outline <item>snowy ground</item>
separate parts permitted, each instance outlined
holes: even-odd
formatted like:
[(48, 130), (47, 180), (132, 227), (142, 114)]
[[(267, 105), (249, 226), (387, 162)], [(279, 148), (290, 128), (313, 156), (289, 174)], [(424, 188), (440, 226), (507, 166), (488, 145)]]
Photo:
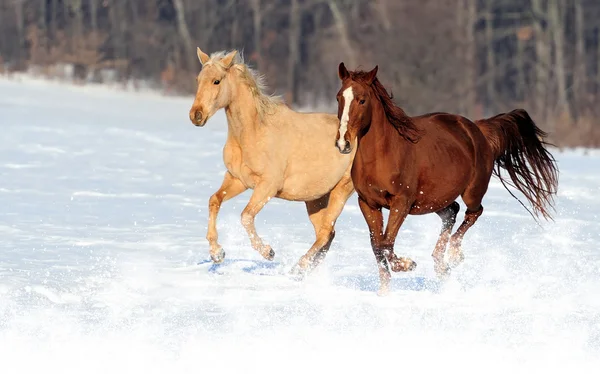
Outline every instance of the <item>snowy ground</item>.
[(437, 216), (408, 217), (398, 239), (397, 254), (412, 256), (419, 265), (412, 274), (394, 274), (392, 294), (385, 298), (377, 297), (378, 277), (366, 229), (353, 195), (337, 223), (337, 237), (323, 266), (303, 284), (286, 279), (286, 273), (313, 241), (313, 233), (302, 203), (273, 200), (257, 218), (258, 230), (277, 252), (274, 263), (268, 263), (253, 251), (238, 219), (250, 192), (224, 205), (219, 220), (220, 239), (229, 256), (222, 267), (209, 264), (206, 234), (208, 197), (218, 188), (224, 168), (220, 155), (227, 129), (221, 112), (203, 128), (194, 128), (186, 118), (191, 100), (121, 93), (99, 88), (77, 88), (33, 81), (22, 83), (0, 79), (0, 371), (4, 373), (36, 373), (60, 369), (62, 373), (136, 373), (273, 372), (372, 372), (377, 369), (464, 372), (539, 372), (570, 369), (578, 373), (595, 373), (600, 363), (600, 260), (599, 235), (600, 152), (556, 153), (561, 170), (556, 222), (539, 225), (495, 180), (484, 201), (485, 213), (464, 239), (465, 262), (445, 285), (436, 283), (430, 256), (441, 224)]

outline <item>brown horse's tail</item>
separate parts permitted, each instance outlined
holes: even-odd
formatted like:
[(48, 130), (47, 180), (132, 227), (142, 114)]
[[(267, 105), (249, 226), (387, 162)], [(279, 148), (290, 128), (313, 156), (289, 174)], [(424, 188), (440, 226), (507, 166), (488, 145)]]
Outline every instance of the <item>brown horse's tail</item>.
[(555, 159), (545, 147), (551, 144), (545, 141), (547, 134), (537, 127), (526, 111), (522, 109), (517, 109), (507, 113), (499, 114), (493, 117), (476, 121), (476, 123), (487, 139), (494, 153), (495, 159), (494, 173), (506, 188), (505, 179), (500, 175), (501, 167), (507, 171), (512, 182), (508, 184), (519, 190), (531, 204), (535, 214), (534, 219), (541, 214), (546, 219), (553, 219), (548, 209), (553, 206), (553, 195), (557, 193), (558, 175), (558, 170)]

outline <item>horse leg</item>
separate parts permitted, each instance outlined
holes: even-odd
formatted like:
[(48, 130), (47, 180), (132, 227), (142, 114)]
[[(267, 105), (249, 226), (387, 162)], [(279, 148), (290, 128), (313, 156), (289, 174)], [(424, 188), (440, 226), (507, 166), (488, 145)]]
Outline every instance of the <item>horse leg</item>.
[(275, 196), (277, 192), (277, 188), (272, 185), (263, 182), (258, 184), (254, 189), (253, 193), (248, 203), (242, 212), (241, 217), (242, 224), (246, 231), (251, 242), (252, 247), (262, 255), (266, 260), (272, 260), (275, 254), (272, 248), (268, 245), (264, 244), (262, 240), (257, 234), (254, 222), (255, 221), (255, 217), (271, 198)]
[[(307, 201), (305, 202), (309, 218), (313, 226), (317, 240), (318, 240), (319, 231), (326, 211), (327, 206), (329, 202), (330, 195), (329, 193), (315, 200)], [(303, 268), (301, 264), (306, 255), (305, 254), (291, 270), (290, 274), (300, 279), (306, 275), (306, 268)], [(330, 241), (325, 245), (328, 249), (335, 234), (333, 232)], [(306, 267), (310, 266), (306, 263)]]
[(444, 260), (444, 256), (447, 244), (450, 238), (451, 231), (455, 224), (457, 215), (460, 209), (460, 205), (455, 201), (448, 206), (436, 212), (441, 219), (443, 224), (441, 232), (432, 255), (434, 262), (434, 269), (439, 278), (449, 273), (449, 268)]
[(372, 249), (378, 266), (380, 281), (380, 288), (377, 295), (383, 296), (389, 294), (389, 285), (391, 277), (388, 262), (384, 253), (384, 249), (382, 245), (383, 235), (383, 217), (381, 207), (375, 209), (368, 205), (360, 196), (358, 200), (360, 209), (364, 217), (369, 228)]
[(410, 210), (410, 205), (404, 197), (397, 196), (390, 206), (390, 212), (382, 244), (384, 249), (384, 254), (390, 263), (392, 271), (399, 272), (413, 271), (417, 264), (412, 259), (405, 257), (397, 257), (394, 252), (394, 245), (399, 230)]
[(468, 229), (475, 223), (483, 211), (483, 207), (481, 204), (482, 199), (486, 189), (480, 189), (484, 191), (478, 191), (474, 188), (467, 189), (463, 194), (462, 198), (467, 207), (465, 214), (464, 220), (455, 233), (451, 236), (450, 241), (448, 255), (448, 263), (451, 268), (458, 266), (464, 259), (464, 255), (461, 246), (463, 238)]
[(226, 172), (221, 186), (218, 191), (211, 196), (209, 200), (209, 210), (208, 229), (206, 239), (208, 240), (210, 248), (209, 252), (212, 260), (216, 263), (219, 263), (223, 261), (225, 257), (225, 253), (222, 248), (218, 243), (218, 236), (216, 226), (216, 221), (222, 202), (230, 199), (242, 193), (247, 189), (240, 180), (234, 177), (228, 172)]
[(483, 207), (481, 204), (483, 197), (486, 193), (492, 172), (492, 168), (486, 169), (480, 168), (476, 174), (474, 181), (467, 187), (461, 196), (463, 201), (467, 207), (465, 214), (464, 220), (455, 233), (451, 236), (448, 251), (448, 265), (453, 268), (459, 265), (464, 259), (464, 255), (461, 246), (463, 238), (468, 229), (475, 224), (477, 220), (481, 215), (483, 211)]
[(299, 268), (305, 271), (314, 269), (324, 259), (335, 236), (335, 223), (342, 211), (345, 204), (350, 196), (355, 191), (350, 176), (341, 179), (329, 194), (328, 201), (324, 204), (324, 208), (318, 213), (321, 217), (315, 217), (313, 224), (318, 223), (315, 225), (316, 235), (316, 240), (304, 256), (299, 260), (298, 264)]
[(458, 266), (464, 259), (464, 255), (461, 248), (462, 240), (464, 236), (467, 231), (477, 220), (483, 211), (483, 206), (480, 205), (478, 209), (467, 209), (464, 220), (455, 233), (451, 236), (448, 254), (448, 263), (451, 268)]

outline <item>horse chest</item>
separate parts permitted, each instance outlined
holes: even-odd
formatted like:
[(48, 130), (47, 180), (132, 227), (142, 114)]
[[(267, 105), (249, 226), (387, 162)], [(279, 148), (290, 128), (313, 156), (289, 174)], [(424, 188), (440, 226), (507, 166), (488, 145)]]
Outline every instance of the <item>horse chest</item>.
[(353, 171), (353, 182), (358, 195), (370, 205), (375, 206), (389, 207), (391, 195), (386, 182), (382, 181), (378, 176), (372, 173), (365, 173), (358, 176), (359, 172)]
[(353, 182), (356, 190), (360, 197), (371, 205), (389, 208), (394, 198), (398, 196), (403, 196), (409, 200), (413, 198), (415, 189), (417, 185), (413, 174), (400, 171), (406, 169), (393, 163), (383, 163), (373, 160), (370, 162), (364, 162), (365, 158), (361, 158), (354, 163), (352, 171)]

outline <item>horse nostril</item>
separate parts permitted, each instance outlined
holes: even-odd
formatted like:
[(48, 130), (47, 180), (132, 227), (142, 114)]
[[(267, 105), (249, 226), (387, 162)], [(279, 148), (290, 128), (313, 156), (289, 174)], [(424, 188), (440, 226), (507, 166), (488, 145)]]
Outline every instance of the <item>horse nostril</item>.
[(339, 140), (335, 142), (335, 146), (339, 151), (339, 152), (343, 154), (347, 154), (351, 152), (351, 146), (349, 141), (345, 141), (343, 148), (342, 147)]
[(194, 118), (197, 123), (200, 123), (202, 119), (202, 112), (200, 111), (196, 111), (194, 115)]
[(347, 154), (351, 152), (351, 146), (349, 142), (347, 140), (345, 143), (344, 149), (340, 151), (344, 154)]

